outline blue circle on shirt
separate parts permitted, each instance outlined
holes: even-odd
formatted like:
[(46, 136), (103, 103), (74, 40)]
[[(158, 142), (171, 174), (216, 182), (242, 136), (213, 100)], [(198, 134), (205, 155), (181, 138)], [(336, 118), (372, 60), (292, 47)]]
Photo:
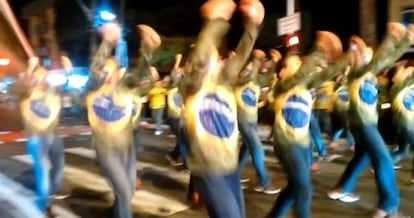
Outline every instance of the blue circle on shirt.
[(369, 105), (372, 105), (376, 103), (377, 102), (378, 90), (377, 84), (372, 80), (366, 79), (361, 84), (359, 88), (359, 96), (362, 101), (363, 102)]
[(202, 102), (201, 108), (199, 112), (199, 116), (200, 122), (206, 131), (213, 135), (221, 138), (225, 138), (231, 136), (235, 130), (235, 123), (236, 121), (234, 117), (234, 112), (230, 108), (227, 102), (216, 94), (212, 93), (205, 96)]
[(182, 98), (180, 94), (176, 93), (174, 93), (173, 96), (173, 100), (174, 104), (178, 107), (181, 107), (182, 105)]
[(33, 100), (31, 101), (30, 102), (30, 110), (37, 116), (44, 119), (49, 118), (49, 117), (51, 113), (49, 108), (45, 103), (43, 100)]
[(125, 117), (126, 113), (125, 108), (119, 107), (115, 105), (111, 96), (107, 96), (103, 95), (94, 99), (93, 104), (93, 109), (95, 113), (98, 117), (104, 121), (111, 122), (117, 121)]
[(402, 101), (402, 102), (406, 110), (412, 110), (412, 109), (414, 102), (414, 90), (412, 89), (411, 89), (403, 96)]
[(340, 91), (339, 91), (337, 95), (340, 100), (344, 102), (350, 101), (349, 100), (349, 94), (347, 90), (342, 90)]
[(249, 106), (255, 107), (257, 103), (257, 98), (255, 93), (253, 89), (249, 88), (244, 88), (241, 94), (241, 97), (244, 103)]
[(289, 97), (281, 111), (282, 115), (286, 122), (286, 123), (295, 128), (300, 128), (304, 127), (309, 124), (310, 118), (310, 114), (303, 109), (306, 108), (310, 107), (309, 103), (303, 98), (297, 95), (293, 95)]

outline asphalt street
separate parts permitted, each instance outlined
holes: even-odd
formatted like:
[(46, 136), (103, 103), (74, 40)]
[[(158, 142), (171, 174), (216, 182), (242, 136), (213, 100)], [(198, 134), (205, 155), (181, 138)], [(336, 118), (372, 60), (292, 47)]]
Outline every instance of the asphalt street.
[[(155, 136), (147, 125), (141, 133), (141, 139), (137, 155), (138, 159), (137, 166), (143, 182), (142, 188), (135, 193), (133, 204), (135, 217), (170, 217), (174, 218), (207, 217), (204, 210), (191, 208), (185, 198), (189, 174), (169, 165), (165, 155), (174, 147), (174, 138), (166, 132), (160, 136)], [(62, 127), (61, 135), (64, 137), (66, 162), (62, 190), (72, 194), (69, 198), (62, 200), (56, 200), (54, 210), (60, 213), (64, 217), (107, 218), (112, 199), (110, 189), (100, 172), (96, 164), (94, 151), (90, 148), (90, 130), (84, 126)], [(350, 152), (339, 149), (331, 152), (344, 155), (330, 163), (321, 163), (322, 168), (320, 172), (313, 174), (312, 179), (314, 192), (312, 205), (313, 217), (320, 218), (336, 217), (341, 218), (355, 217), (360, 218), (369, 216), (377, 200), (374, 176), (368, 168), (361, 176), (356, 191), (362, 198), (357, 204), (346, 204), (327, 199), (325, 193), (337, 181), (345, 166), (351, 156)], [(31, 190), (33, 181), (30, 158), (25, 154), (24, 138), (15, 132), (11, 131), (2, 135), (6, 140), (0, 146), (0, 170), (3, 174)], [(252, 167), (249, 163), (241, 177), (250, 179), (248, 186), (244, 191), (247, 217), (264, 217), (271, 207), (277, 195), (270, 195), (254, 192), (253, 189), (256, 185), (255, 174)], [(409, 184), (410, 176), (409, 172), (411, 160), (404, 160), (402, 169), (397, 172), (398, 179), (401, 195), (401, 210), (408, 214), (414, 215), (412, 204), (414, 197), (414, 186)], [(286, 182), (280, 166), (273, 155), (271, 146), (265, 143), (266, 157), (266, 164), (272, 178), (272, 185), (276, 187), (283, 187)], [(268, 129), (262, 127), (259, 132), (264, 137), (267, 133)], [(17, 141), (13, 141), (11, 134), (21, 138)]]

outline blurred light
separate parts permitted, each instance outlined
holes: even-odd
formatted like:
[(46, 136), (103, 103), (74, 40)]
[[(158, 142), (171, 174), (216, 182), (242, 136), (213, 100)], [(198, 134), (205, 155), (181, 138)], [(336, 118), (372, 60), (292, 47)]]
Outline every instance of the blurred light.
[(116, 17), (116, 15), (108, 11), (104, 10), (99, 13), (99, 14), (102, 19), (106, 21), (111, 21), (115, 19)]
[(300, 37), (299, 33), (292, 33), (294, 34), (285, 35), (284, 40), (286, 48), (287, 47), (295, 47), (299, 45), (301, 40)]
[(385, 104), (381, 104), (381, 109), (387, 109), (391, 107), (391, 104), (389, 103), (383, 103)]
[(45, 67), (50, 67), (51, 65), (51, 60), (49, 59), (43, 59), (42, 61), (42, 65)]
[(7, 58), (0, 58), (0, 65), (2, 66), (6, 66), (10, 64), (10, 60)]
[(70, 75), (68, 78), (68, 85), (73, 88), (78, 89), (82, 88), (83, 87), (87, 84), (89, 78), (88, 76), (76, 75)]
[(46, 79), (47, 82), (52, 86), (59, 86), (64, 85), (67, 81), (67, 79), (65, 75), (60, 73), (49, 73)]

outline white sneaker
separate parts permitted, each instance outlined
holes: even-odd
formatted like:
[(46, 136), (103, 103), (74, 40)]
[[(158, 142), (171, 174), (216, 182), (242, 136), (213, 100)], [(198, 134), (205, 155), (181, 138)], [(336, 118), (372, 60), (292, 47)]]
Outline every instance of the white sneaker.
[(400, 165), (394, 165), (394, 170), (398, 170), (402, 168), (402, 166)]
[(354, 194), (350, 193), (341, 192), (337, 191), (331, 191), (327, 193), (328, 198), (332, 199), (333, 200), (337, 200), (341, 201), (345, 203), (352, 203), (360, 200), (360, 197)]
[(240, 179), (240, 183), (245, 183), (250, 181), (250, 179), (248, 178), (243, 178), (245, 179)]
[(265, 186), (258, 186), (253, 189), (257, 192), (259, 192), (267, 194), (276, 194), (280, 192), (282, 190), (279, 188), (274, 188), (269, 186), (263, 187)]
[(376, 210), (372, 216), (372, 218), (411, 218), (411, 216), (408, 216), (399, 212), (388, 213), (382, 210)]
[(164, 132), (160, 131), (155, 131), (155, 133), (154, 134), (158, 136), (159, 135), (160, 135)]

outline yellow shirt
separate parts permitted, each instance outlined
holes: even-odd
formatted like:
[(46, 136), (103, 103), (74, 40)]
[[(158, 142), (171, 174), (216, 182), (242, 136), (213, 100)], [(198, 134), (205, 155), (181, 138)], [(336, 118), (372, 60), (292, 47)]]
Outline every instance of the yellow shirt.
[(149, 92), (148, 94), (150, 106), (151, 109), (156, 109), (165, 108), (166, 100), (166, 91), (168, 91), (164, 88), (157, 87), (153, 87)]
[(316, 99), (314, 103), (314, 108), (317, 109), (324, 109), (331, 110), (333, 107), (334, 87), (335, 83), (331, 81), (328, 81), (323, 83), (316, 93)]

